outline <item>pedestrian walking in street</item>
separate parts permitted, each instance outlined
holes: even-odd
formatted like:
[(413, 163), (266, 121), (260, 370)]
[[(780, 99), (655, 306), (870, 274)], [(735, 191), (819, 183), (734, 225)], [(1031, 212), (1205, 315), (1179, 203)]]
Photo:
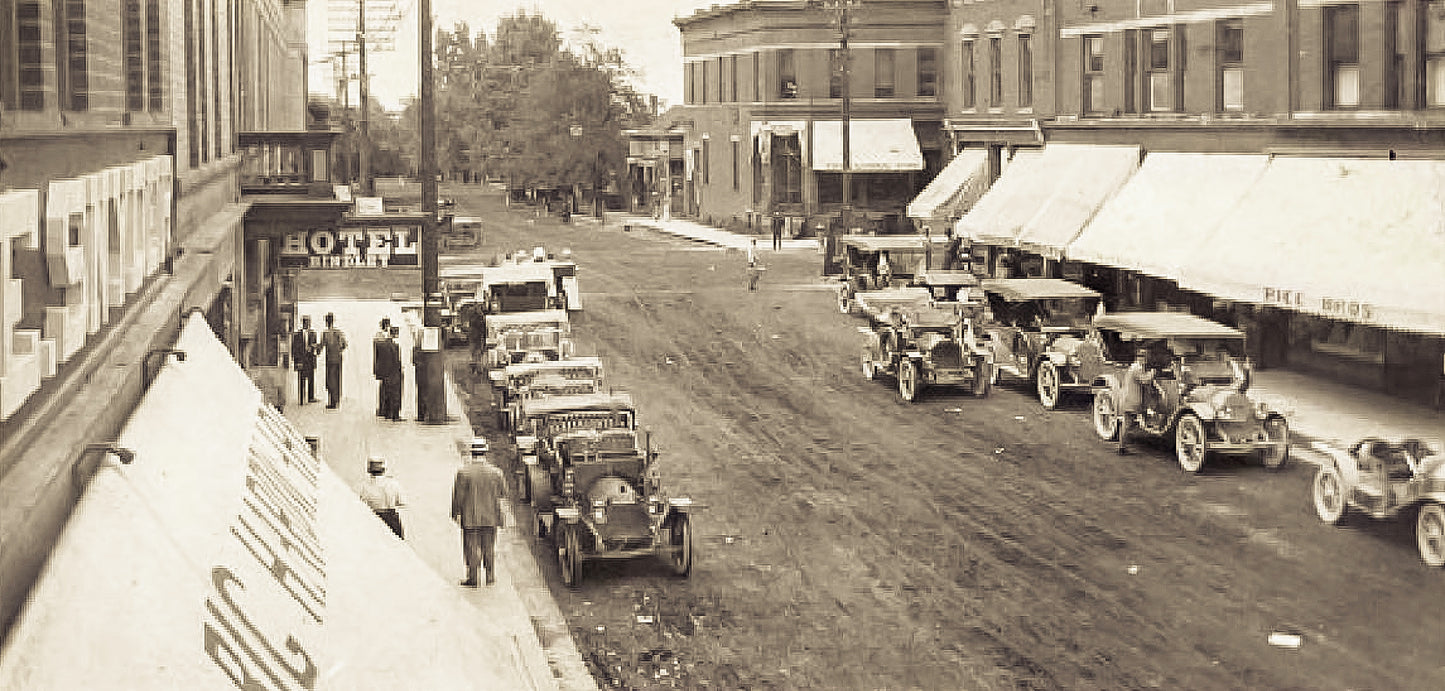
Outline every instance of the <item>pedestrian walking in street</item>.
[(324, 318), (326, 328), (320, 339), (320, 348), (324, 355), (324, 361), (326, 366), (325, 383), (328, 394), (327, 409), (337, 409), (342, 395), (342, 376), (343, 352), (347, 346), (347, 340), (343, 332), (335, 326), (335, 317), (333, 313), (327, 313)]
[(405, 539), (404, 530), (398, 510), (404, 504), (399, 483), (393, 478), (385, 475), (386, 469), (385, 459), (379, 456), (373, 456), (368, 459), (368, 476), (359, 489), (360, 498), (393, 532), (399, 539)]
[(785, 220), (781, 215), (775, 215), (771, 222), (772, 238), (772, 250), (779, 251), (782, 247), (781, 243)]
[(486, 585), (495, 584), (495, 544), (497, 531), (503, 524), (502, 501), (506, 496), (506, 484), (502, 471), (490, 462), (488, 455), (489, 445), (484, 438), (477, 437), (471, 440), (467, 457), (455, 477), (450, 517), (461, 528), (463, 557), (466, 568), (466, 577), (460, 584), (466, 587), (476, 587), (479, 564), (486, 569)]
[(314, 373), (319, 342), (317, 334), (312, 328), (310, 316), (302, 316), (300, 329), (293, 333), (291, 345), (291, 354), (293, 366), (297, 373), (298, 385), (298, 405), (317, 401), (315, 394), (315, 380)]
[(755, 291), (760, 277), (761, 269), (758, 255), (757, 242), (756, 238), (750, 238), (750, 243), (747, 249), (747, 275), (748, 289), (750, 292)]
[(1145, 414), (1145, 401), (1148, 394), (1148, 387), (1152, 386), (1154, 370), (1148, 366), (1149, 355), (1147, 349), (1140, 347), (1136, 353), (1136, 358), (1125, 374), (1119, 404), (1118, 446), (1117, 450), (1119, 454), (1128, 454), (1127, 438), (1133, 425), (1136, 424), (1136, 418)]

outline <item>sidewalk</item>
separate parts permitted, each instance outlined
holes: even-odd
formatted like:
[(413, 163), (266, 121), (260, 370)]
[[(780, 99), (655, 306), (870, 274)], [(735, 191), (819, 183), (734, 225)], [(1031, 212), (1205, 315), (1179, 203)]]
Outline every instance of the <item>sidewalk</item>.
[[(331, 311), (348, 339), (343, 375), (343, 397), (338, 410), (325, 409), (324, 367), (317, 367), (318, 403), (297, 405), (295, 374), (289, 376), (285, 414), (305, 435), (320, 437), (320, 456), (353, 488), (363, 481), (367, 457), (378, 454), (387, 460), (389, 473), (401, 484), (405, 505), (401, 512), (408, 545), (437, 573), (454, 584), (464, 575), (459, 531), (449, 518), (452, 482), (466, 441), (473, 435), (452, 382), (447, 383), (448, 415), (455, 420), (441, 426), (416, 423), (414, 372), (410, 362), (411, 343), (404, 327), (400, 347), (406, 374), (402, 412), (405, 422), (390, 422), (375, 416), (377, 385), (371, 374), (372, 337), (382, 316), (403, 325), (399, 304), (386, 301), (302, 302), (298, 313), (310, 315), (320, 330), (323, 315)], [(504, 505), (507, 524), (497, 535), (498, 584), (474, 589), (457, 587), (495, 637), (495, 646), (507, 650), (531, 689), (596, 690), (596, 685), (579, 654), (530, 549), (528, 531), (517, 521), (510, 503)]]
[(1327, 380), (1304, 373), (1275, 369), (1254, 372), (1251, 393), (1283, 409), (1287, 414), (1296, 449), (1306, 450), (1314, 443), (1322, 443), (1343, 449), (1364, 436), (1377, 436), (1389, 439), (1420, 438), (1432, 441), (1438, 445), (1445, 441), (1445, 415), (1422, 405), (1401, 400), (1385, 394)]
[[(649, 216), (612, 212), (608, 216), (608, 225), (640, 227), (651, 229), (678, 237), (729, 249), (746, 250), (753, 238), (757, 239), (759, 250), (772, 251), (772, 240), (769, 234), (748, 235), (730, 232), (685, 219), (675, 217), (668, 220), (657, 220)], [(783, 239), (782, 251), (795, 251), (800, 250), (817, 251), (818, 243), (813, 239)]]

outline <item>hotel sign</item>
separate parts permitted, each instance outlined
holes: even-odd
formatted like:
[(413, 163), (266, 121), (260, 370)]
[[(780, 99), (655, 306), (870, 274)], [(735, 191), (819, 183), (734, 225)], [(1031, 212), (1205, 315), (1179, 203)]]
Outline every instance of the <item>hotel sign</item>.
[(417, 244), (420, 238), (420, 224), (401, 225), (363, 225), (334, 228), (316, 228), (286, 233), (280, 246), (280, 264), (284, 267), (339, 268), (363, 266), (382, 267), (395, 265), (418, 266)]

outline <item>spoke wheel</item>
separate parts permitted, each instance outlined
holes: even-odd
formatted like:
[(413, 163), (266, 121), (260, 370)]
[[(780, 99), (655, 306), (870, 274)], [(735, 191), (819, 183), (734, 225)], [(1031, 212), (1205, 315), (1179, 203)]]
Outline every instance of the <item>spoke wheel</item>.
[(1205, 432), (1204, 425), (1197, 415), (1190, 413), (1186, 413), (1179, 419), (1175, 432), (1176, 457), (1181, 468), (1190, 473), (1197, 473), (1203, 466), (1207, 452)]
[(1347, 510), (1346, 496), (1344, 482), (1339, 470), (1333, 464), (1321, 465), (1315, 475), (1312, 484), (1312, 498), (1315, 511), (1320, 520), (1328, 524), (1337, 524), (1343, 517)]
[(1093, 427), (1098, 437), (1105, 441), (1115, 440), (1120, 431), (1120, 419), (1115, 407), (1112, 391), (1106, 388), (1095, 392), (1092, 409)]
[(1052, 362), (1045, 360), (1039, 366), (1036, 377), (1036, 387), (1039, 400), (1045, 409), (1052, 410), (1059, 404), (1060, 384), (1059, 374), (1056, 367)]
[(898, 384), (900, 397), (906, 402), (912, 403), (916, 401), (919, 391), (919, 376), (918, 365), (914, 361), (905, 359), (899, 366)]
[(871, 358), (868, 352), (865, 351), (861, 358), (861, 365), (864, 378), (871, 381), (875, 379), (877, 375), (877, 371)]
[(1421, 505), (1417, 519), (1416, 534), (1419, 552), (1422, 559), (1428, 566), (1439, 567), (1445, 564), (1445, 506), (1439, 503), (1432, 502)]
[(559, 527), (559, 535), (557, 552), (559, 568), (564, 585), (574, 588), (579, 585), (581, 578), (582, 556), (580, 550), (579, 526), (573, 524), (566, 524)]
[(674, 574), (680, 577), (687, 577), (692, 569), (693, 557), (693, 548), (692, 533), (689, 516), (685, 514), (679, 514), (670, 528), (670, 543), (673, 550), (670, 557), (670, 564)]
[(1278, 470), (1285, 466), (1289, 458), (1289, 435), (1288, 424), (1283, 418), (1271, 417), (1264, 422), (1269, 441), (1278, 443), (1278, 446), (1267, 448), (1261, 451), (1261, 459), (1266, 469), (1273, 470)]

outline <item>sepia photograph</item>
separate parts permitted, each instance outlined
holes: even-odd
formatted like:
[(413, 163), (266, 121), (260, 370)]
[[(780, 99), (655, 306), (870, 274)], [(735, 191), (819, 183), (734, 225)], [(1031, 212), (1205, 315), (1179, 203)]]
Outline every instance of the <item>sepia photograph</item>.
[(0, 0), (0, 690), (740, 691), (1421, 690), (1445, 685), (1445, 0)]

